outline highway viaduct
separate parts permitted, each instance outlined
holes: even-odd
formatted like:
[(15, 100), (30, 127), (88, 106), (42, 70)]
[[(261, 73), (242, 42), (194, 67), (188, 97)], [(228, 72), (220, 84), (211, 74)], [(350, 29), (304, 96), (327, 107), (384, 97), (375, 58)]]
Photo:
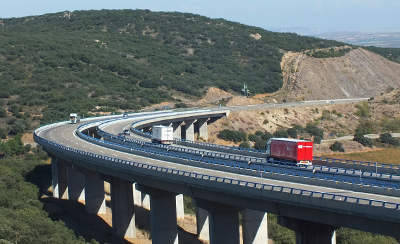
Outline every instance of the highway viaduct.
[(197, 205), (198, 238), (214, 243), (240, 243), (238, 212), (242, 213), (243, 236), (244, 243), (267, 243), (267, 212), (279, 214), (280, 223), (296, 231), (297, 243), (335, 243), (335, 229), (342, 226), (389, 235), (399, 238), (400, 216), (400, 201), (395, 192), (388, 195), (347, 190), (345, 185), (340, 189), (309, 184), (278, 180), (268, 178), (268, 174), (258, 176), (241, 174), (239, 170), (235, 171), (203, 166), (192, 163), (176, 163), (156, 157), (128, 153), (110, 148), (96, 131), (100, 128), (105, 131), (115, 134), (132, 125), (136, 128), (146, 131), (154, 124), (166, 124), (174, 126), (175, 137), (193, 140), (196, 130), (201, 138), (207, 138), (207, 124), (230, 113), (229, 111), (216, 109), (184, 112), (161, 112), (133, 114), (127, 118), (115, 116), (89, 119), (86, 124), (78, 126), (65, 122), (42, 127), (36, 130), (34, 136), (36, 142), (43, 146), (52, 158), (53, 196), (62, 199), (83, 200), (88, 213), (100, 214), (105, 212), (104, 180), (110, 182), (111, 190), (112, 227), (116, 235), (123, 237), (136, 237), (134, 204), (139, 204), (151, 211), (151, 235), (153, 243), (178, 243), (177, 218), (183, 217), (183, 207), (182, 194), (192, 197)]

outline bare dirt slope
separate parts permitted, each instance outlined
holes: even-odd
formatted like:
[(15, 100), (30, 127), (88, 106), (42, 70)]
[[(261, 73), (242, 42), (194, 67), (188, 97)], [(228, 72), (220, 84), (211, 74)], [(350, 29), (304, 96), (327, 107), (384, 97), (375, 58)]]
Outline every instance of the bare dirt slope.
[(362, 97), (370, 97), (378, 95), (386, 91), (391, 88), (400, 88), (400, 64), (392, 62), (376, 54), (360, 48), (348, 52), (344, 57), (330, 58), (316, 58), (310, 57), (302, 53), (296, 53), (290, 52), (285, 54), (281, 64), (283, 72), (284, 82), (284, 87), (279, 93), (281, 99), (294, 100), (330, 99), (339, 98)]

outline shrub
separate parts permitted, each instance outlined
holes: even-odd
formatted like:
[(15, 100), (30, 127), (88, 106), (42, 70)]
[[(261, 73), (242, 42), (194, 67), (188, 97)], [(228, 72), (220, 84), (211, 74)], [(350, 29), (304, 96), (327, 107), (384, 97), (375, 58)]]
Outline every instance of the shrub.
[(366, 137), (362, 135), (355, 135), (353, 140), (358, 142), (364, 146), (372, 147), (373, 143), (371, 139)]
[(283, 138), (288, 138), (289, 136), (287, 131), (285, 130), (278, 130), (274, 133), (274, 137)]
[(225, 130), (219, 132), (217, 136), (218, 138), (229, 141), (238, 142), (245, 141), (247, 140), (247, 136), (245, 132), (239, 131), (237, 131), (225, 129)]
[(322, 140), (322, 137), (318, 136), (314, 136), (313, 142), (316, 144), (320, 144)]
[(254, 148), (258, 150), (265, 150), (266, 143), (267, 142), (261, 139), (260, 139), (256, 141), (254, 145)]
[(2, 107), (0, 109), (0, 118), (2, 118), (7, 117), (7, 113), (5, 109)]
[(262, 136), (261, 134), (261, 139), (265, 141), (267, 141), (274, 136), (270, 133), (269, 132), (265, 132)]
[(359, 123), (358, 127), (356, 129), (355, 134), (359, 136), (363, 136), (364, 135), (373, 133), (375, 130), (375, 126), (373, 122), (369, 120), (361, 120)]
[(260, 138), (260, 137), (254, 134), (250, 134), (248, 137), (249, 141), (255, 142), (256, 140)]
[(7, 129), (3, 128), (0, 128), (0, 137), (1, 139), (5, 139), (7, 137), (8, 133)]
[(239, 147), (244, 148), (250, 148), (250, 145), (248, 141), (246, 141), (242, 142), (239, 146)]
[(287, 130), (287, 134), (292, 138), (297, 138), (297, 129), (293, 127), (288, 129)]
[(341, 143), (337, 141), (336, 142), (332, 144), (329, 148), (330, 148), (330, 150), (337, 152), (337, 151), (339, 152), (343, 152), (345, 151), (343, 147), (342, 143)]
[(367, 118), (365, 117), (369, 117), (370, 113), (370, 109), (368, 103), (366, 102), (362, 102), (364, 103), (357, 104), (356, 107), (357, 108), (356, 115), (360, 117)]
[(12, 135), (16, 135), (22, 133), (23, 133), (26, 128), (26, 127), (23, 121), (21, 120), (19, 120), (15, 122), (10, 128), (9, 134)]
[(321, 118), (323, 120), (330, 120), (331, 118), (331, 112), (327, 110), (323, 110)]
[(308, 134), (309, 133), (314, 136), (318, 136), (322, 138), (323, 138), (323, 130), (319, 128), (315, 125), (308, 123), (306, 126), (305, 130)]
[(390, 133), (383, 133), (385, 134), (381, 134), (379, 138), (380, 142), (387, 144), (389, 144), (393, 145), (398, 146), (400, 145), (400, 140), (396, 138), (395, 137), (394, 139)]

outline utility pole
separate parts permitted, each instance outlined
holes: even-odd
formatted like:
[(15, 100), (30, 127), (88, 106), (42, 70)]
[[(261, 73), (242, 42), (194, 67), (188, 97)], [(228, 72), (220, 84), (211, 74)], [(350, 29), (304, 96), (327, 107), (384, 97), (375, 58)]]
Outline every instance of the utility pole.
[(244, 96), (249, 97), (250, 93), (250, 90), (248, 88), (246, 83), (244, 83), (243, 86), (242, 90), (241, 90)]

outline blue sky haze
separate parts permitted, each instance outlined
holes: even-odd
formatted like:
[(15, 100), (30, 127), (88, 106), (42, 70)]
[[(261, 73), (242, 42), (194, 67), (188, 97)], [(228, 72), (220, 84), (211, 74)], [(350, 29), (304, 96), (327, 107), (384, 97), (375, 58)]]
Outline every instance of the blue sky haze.
[(19, 17), (64, 11), (96, 9), (149, 9), (155, 11), (173, 11), (194, 13), (214, 18), (223, 18), (245, 24), (261, 27), (269, 30), (284, 31), (295, 31), (305, 34), (315, 34), (327, 32), (344, 31), (377, 32), (400, 32), (400, 0), (273, 0), (251, 0), (247, 1), (239, 0), (159, 0), (115, 0), (111, 1), (99, 0), (72, 0), (66, 1), (44, 0), (4, 0), (0, 12), (0, 18)]

